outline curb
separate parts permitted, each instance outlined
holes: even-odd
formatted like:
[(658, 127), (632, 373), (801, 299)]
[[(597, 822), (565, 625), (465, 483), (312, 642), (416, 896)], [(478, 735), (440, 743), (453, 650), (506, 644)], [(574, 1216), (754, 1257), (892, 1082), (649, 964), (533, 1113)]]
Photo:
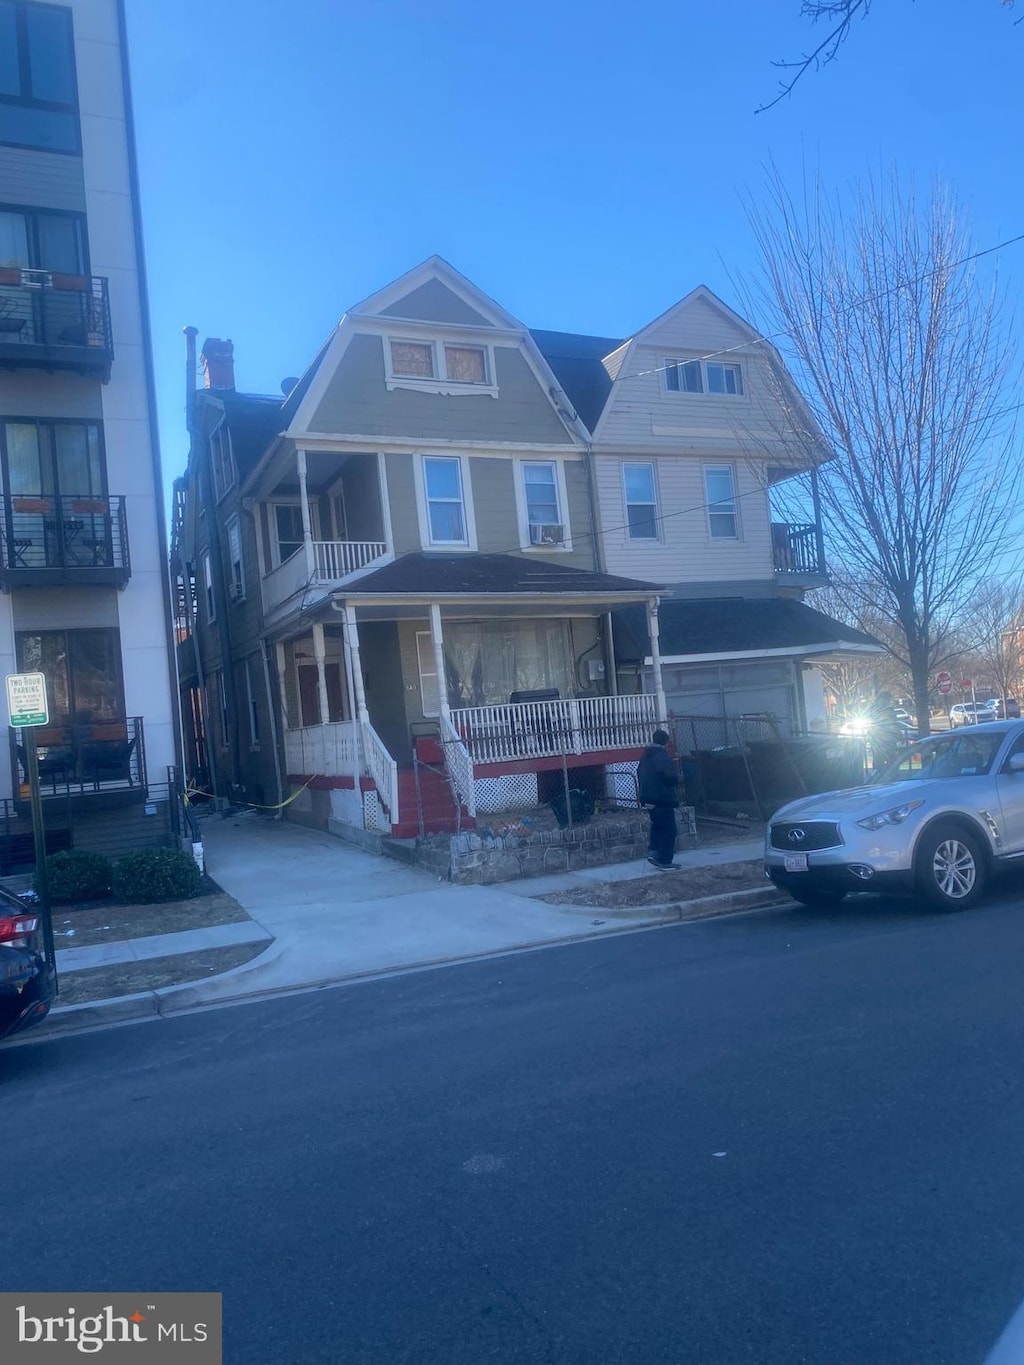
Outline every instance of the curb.
[(261, 988), (247, 981), (240, 990), (227, 994), (210, 992), (207, 987), (262, 974), (285, 950), (280, 940), (276, 940), (256, 959), (211, 978), (114, 998), (54, 1008), (39, 1031), (32, 1030), (15, 1043), (38, 1041), (68, 1033), (97, 1030), (147, 1019), (166, 1018), (196, 1010), (244, 1003), (453, 965), (466, 964), (517, 953), (589, 941), (624, 932), (784, 906), (789, 902), (773, 886), (732, 892), (662, 906), (634, 907), (635, 915), (616, 914), (601, 907), (574, 906), (578, 912), (603, 917), (608, 926), (552, 939), (527, 941), (472, 954), (436, 958), (305, 981)]

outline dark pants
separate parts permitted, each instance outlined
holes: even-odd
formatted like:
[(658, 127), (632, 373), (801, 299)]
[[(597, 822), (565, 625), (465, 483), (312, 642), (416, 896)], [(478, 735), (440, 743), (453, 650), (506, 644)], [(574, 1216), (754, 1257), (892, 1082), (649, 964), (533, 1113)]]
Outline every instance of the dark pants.
[(667, 864), (672, 862), (675, 850), (677, 833), (675, 807), (665, 804), (650, 807), (650, 853), (659, 862)]

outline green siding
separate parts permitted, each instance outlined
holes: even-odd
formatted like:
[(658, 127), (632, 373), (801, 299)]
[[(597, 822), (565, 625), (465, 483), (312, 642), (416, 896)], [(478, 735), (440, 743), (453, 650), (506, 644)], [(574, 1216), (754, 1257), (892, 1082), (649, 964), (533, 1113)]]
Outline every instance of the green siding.
[(351, 340), (308, 427), (311, 432), (344, 433), (485, 442), (489, 441), (573, 445), (570, 437), (518, 348), (498, 347), (495, 351), (496, 378), (499, 391), (497, 399), (481, 394), (449, 396), (398, 389), (388, 393), (385, 383), (382, 337), (356, 334)]
[(491, 326), (486, 319), (440, 281), (433, 279), (416, 288), (383, 311), (381, 315), (420, 320), (480, 326)]
[(469, 462), (472, 491), (476, 522), (477, 549), (485, 553), (512, 553), (518, 547), (520, 538), (514, 482), (514, 463), (512, 459), (471, 458)]
[(414, 479), (414, 456), (410, 454), (398, 454), (393, 453), (385, 455), (394, 554), (399, 555), (421, 549)]
[(410, 762), (411, 755), (406, 707), (406, 694), (403, 684), (403, 664), (399, 644), (399, 628), (396, 622), (361, 622), (358, 627), (361, 662), (370, 720), (385, 746), (396, 761), (403, 764)]

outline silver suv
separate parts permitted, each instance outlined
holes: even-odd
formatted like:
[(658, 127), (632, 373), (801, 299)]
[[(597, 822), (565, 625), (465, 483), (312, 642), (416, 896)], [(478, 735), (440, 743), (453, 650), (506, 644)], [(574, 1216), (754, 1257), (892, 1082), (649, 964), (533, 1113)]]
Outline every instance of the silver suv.
[(867, 786), (813, 796), (785, 805), (771, 818), (766, 835), (765, 870), (771, 880), (806, 905), (837, 905), (849, 891), (911, 892), (942, 908), (964, 909), (978, 902), (988, 876), (1002, 863), (1024, 857), (1024, 721), (997, 721), (931, 737), (908, 747)]

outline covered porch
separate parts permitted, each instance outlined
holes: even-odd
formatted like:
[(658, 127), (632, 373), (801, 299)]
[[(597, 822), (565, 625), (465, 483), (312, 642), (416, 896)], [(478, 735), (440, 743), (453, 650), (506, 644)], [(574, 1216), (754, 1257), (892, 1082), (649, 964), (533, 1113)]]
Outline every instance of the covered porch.
[[(378, 802), (391, 830), (410, 827), (409, 780), (415, 756), (432, 755), (468, 819), (476, 816), (482, 782), (492, 785), (501, 774), (565, 764), (623, 763), (635, 758), (667, 711), (658, 669), (648, 691), (619, 692), (609, 613), (629, 601), (645, 613), (657, 651), (657, 597), (653, 585), (552, 566), (513, 556), (414, 554), (367, 575), (335, 594), (302, 635), (277, 641), (285, 761), (290, 782), (334, 783), (353, 792), (347, 806), (374, 820), (367, 795)], [(372, 778), (372, 795), (362, 791)]]

